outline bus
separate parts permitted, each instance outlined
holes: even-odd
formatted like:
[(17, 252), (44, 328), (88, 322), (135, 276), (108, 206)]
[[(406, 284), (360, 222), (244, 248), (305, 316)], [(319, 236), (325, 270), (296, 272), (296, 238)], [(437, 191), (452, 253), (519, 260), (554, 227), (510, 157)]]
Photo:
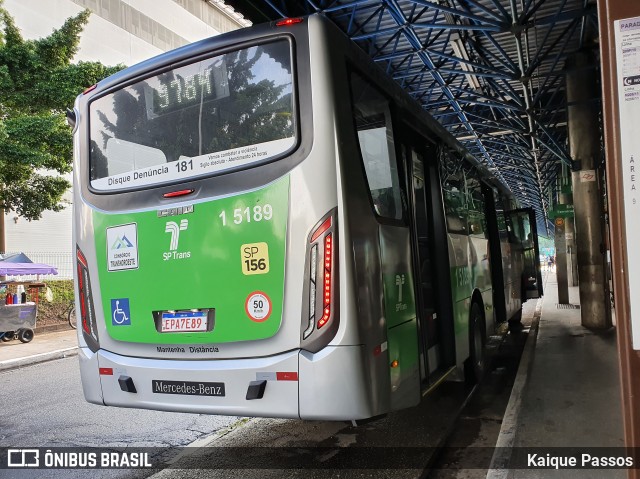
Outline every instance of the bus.
[(487, 367), (485, 345), (499, 323), (518, 319), (523, 300), (542, 294), (534, 216), (530, 210), (520, 209), (509, 191), (336, 27), (320, 15), (263, 24), (207, 39), (163, 54), (115, 74), (79, 95), (69, 118), (74, 127), (73, 239), (76, 257), (75, 290), (81, 320), (78, 332), (81, 379), (86, 400), (99, 405), (212, 414), (331, 420), (363, 420), (419, 404), (423, 395), (445, 379), (478, 381)]

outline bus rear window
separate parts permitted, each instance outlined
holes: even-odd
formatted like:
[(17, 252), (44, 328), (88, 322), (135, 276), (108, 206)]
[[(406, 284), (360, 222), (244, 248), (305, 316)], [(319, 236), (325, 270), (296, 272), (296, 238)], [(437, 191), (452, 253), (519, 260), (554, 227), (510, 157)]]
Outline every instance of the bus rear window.
[(92, 189), (105, 191), (138, 188), (156, 184), (172, 183), (263, 163), (283, 154), (294, 147), (296, 130), (294, 110), (291, 50), (288, 40), (280, 40), (227, 53), (174, 69), (138, 82), (95, 100), (90, 105), (90, 176)]

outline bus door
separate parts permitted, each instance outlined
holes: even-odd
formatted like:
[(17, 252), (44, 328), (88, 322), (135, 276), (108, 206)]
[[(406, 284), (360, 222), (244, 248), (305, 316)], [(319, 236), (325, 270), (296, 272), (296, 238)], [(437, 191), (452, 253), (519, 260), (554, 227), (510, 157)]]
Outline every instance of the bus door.
[(493, 189), (484, 184), (482, 188), (485, 205), (485, 214), (489, 244), (489, 256), (494, 309), (496, 322), (503, 322), (511, 317), (507, 312), (506, 287), (504, 277), (503, 260), (501, 246), (501, 231), (504, 231), (505, 225), (500, 226), (498, 216), (502, 217), (503, 213), (496, 203), (495, 193)]
[(443, 319), (448, 316), (443, 311), (451, 303), (450, 296), (442, 298), (450, 288), (446, 233), (443, 216), (441, 195), (437, 175), (435, 146), (425, 150), (406, 142), (404, 150), (410, 206), (412, 249), (420, 346), (421, 376), (426, 383), (433, 383), (455, 363), (455, 352), (453, 348), (453, 325), (448, 323)]
[(524, 264), (522, 274), (522, 301), (532, 298), (540, 298), (543, 294), (542, 277), (540, 268), (538, 238), (537, 233), (535, 212), (530, 208), (511, 210), (506, 213), (510, 238), (510, 242), (519, 243), (522, 247)]

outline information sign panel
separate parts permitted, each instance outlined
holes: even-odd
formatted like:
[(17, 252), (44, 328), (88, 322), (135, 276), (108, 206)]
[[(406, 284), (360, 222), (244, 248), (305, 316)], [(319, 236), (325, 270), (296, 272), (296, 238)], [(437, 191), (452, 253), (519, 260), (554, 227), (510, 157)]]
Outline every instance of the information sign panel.
[[(640, 165), (640, 135), (638, 135), (637, 126), (640, 119), (640, 17), (636, 17), (615, 21), (615, 34), (619, 112), (621, 143), (624, 210), (624, 219), (626, 226), (626, 251), (628, 258), (628, 270), (629, 291), (640, 291), (640, 249), (637, 245), (637, 238), (640, 233), (640, 197), (638, 193)], [(629, 296), (633, 350), (640, 350), (640, 295), (633, 294)]]

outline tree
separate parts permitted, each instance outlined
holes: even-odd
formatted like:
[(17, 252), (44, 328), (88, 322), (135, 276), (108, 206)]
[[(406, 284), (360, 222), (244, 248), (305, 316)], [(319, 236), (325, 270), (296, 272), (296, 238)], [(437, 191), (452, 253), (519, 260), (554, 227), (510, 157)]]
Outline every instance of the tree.
[[(2, 24), (0, 34), (0, 208), (14, 211), (29, 220), (39, 219), (44, 210), (58, 211), (64, 208), (62, 196), (70, 186), (69, 182), (59, 174), (71, 172), (73, 142), (70, 128), (66, 125), (65, 110), (73, 105), (75, 97), (90, 85), (119, 70), (123, 66), (107, 67), (98, 62), (70, 63), (78, 49), (80, 35), (89, 18), (90, 11), (86, 10), (66, 20), (64, 24), (47, 37), (36, 40), (25, 40), (8, 12), (3, 8), (0, 0), (0, 20)], [(0, 231), (0, 235), (4, 239), (4, 231)]]

